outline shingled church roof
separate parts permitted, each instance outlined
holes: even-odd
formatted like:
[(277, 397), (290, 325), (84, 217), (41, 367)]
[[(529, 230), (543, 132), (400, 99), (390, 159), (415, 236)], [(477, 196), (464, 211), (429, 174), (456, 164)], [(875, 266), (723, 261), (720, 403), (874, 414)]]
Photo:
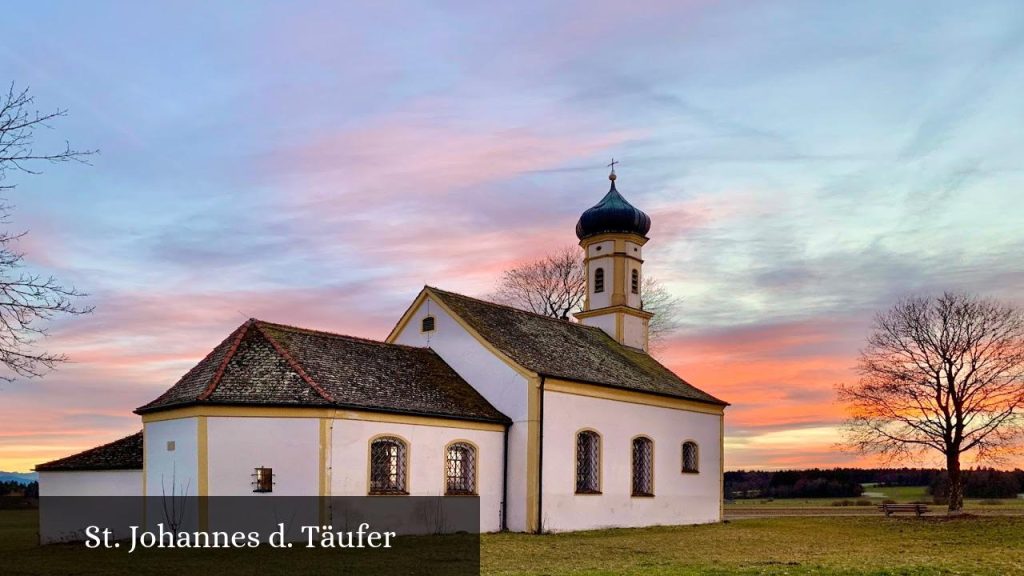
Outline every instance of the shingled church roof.
[(250, 319), (237, 329), (159, 398), (135, 410), (139, 414), (192, 405), (301, 406), (334, 407), (504, 423), (510, 420), (490, 404), (431, 349), (386, 343)]
[(36, 466), (36, 471), (114, 470), (141, 470), (143, 466), (143, 432), (139, 431), (133, 435), (60, 459)]
[(522, 367), (545, 376), (720, 405), (727, 403), (689, 384), (647, 353), (620, 344), (599, 328), (549, 317), (427, 286), (428, 293), (434, 295), (487, 341)]

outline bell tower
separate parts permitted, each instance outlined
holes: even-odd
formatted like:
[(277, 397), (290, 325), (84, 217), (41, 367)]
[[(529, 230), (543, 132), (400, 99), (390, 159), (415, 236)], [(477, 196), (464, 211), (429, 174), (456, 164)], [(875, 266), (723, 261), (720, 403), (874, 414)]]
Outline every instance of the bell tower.
[(587, 292), (583, 311), (574, 315), (582, 324), (599, 327), (622, 345), (648, 351), (649, 322), (653, 314), (643, 309), (642, 279), (642, 249), (648, 240), (647, 236), (651, 223), (649, 216), (626, 201), (616, 188), (615, 160), (611, 162), (610, 189), (600, 202), (582, 214), (576, 226), (576, 232), (584, 252), (584, 268), (587, 280)]

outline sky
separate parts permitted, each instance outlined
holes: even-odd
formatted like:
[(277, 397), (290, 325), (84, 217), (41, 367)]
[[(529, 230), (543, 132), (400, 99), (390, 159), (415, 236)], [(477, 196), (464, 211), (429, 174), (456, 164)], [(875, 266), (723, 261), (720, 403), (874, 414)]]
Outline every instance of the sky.
[(574, 221), (607, 191), (607, 163), (618, 159), (618, 190), (653, 217), (644, 270), (683, 299), (681, 327), (656, 354), (687, 380), (727, 401), (726, 462), (728, 469), (872, 464), (871, 459), (838, 450), (844, 408), (835, 401), (835, 384), (849, 381), (874, 315), (907, 295), (962, 290), (1024, 304), (1024, 219), (1020, 206), (1024, 141), (1024, 11), (1017, 2), (551, 2), (353, 3), (28, 2), (8, 10), (0, 47), (0, 80), (31, 89), (40, 110), (68, 108), (68, 115), (37, 135), (37, 148), (100, 149), (89, 165), (45, 166), (42, 175), (11, 175), (12, 230), (30, 232), (19, 244), (31, 269), (85, 290), (93, 315), (55, 320), (43, 347), (72, 359), (45, 377), (0, 384), (0, 470), (20, 470), (133, 433), (142, 427), (132, 410), (155, 398), (248, 317), (382, 339), (425, 283), (474, 296), (489, 293), (503, 269), (575, 243)]

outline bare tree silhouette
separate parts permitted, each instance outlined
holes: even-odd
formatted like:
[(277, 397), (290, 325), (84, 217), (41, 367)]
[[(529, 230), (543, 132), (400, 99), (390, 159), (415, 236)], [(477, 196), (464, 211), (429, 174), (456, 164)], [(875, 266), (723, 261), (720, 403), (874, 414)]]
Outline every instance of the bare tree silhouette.
[[(0, 362), (14, 375), (0, 375), (0, 379), (10, 381), (15, 376), (32, 377), (39, 376), (67, 358), (63, 355), (36, 350), (35, 345), (47, 332), (40, 324), (60, 314), (78, 315), (91, 312), (92, 308), (76, 306), (75, 301), (86, 294), (62, 284), (53, 277), (24, 271), (24, 255), (15, 248), (16, 242), (26, 234), (5, 232), (0, 232)], [(6, 183), (10, 171), (36, 176), (40, 172), (35, 166), (48, 163), (86, 162), (88, 157), (97, 151), (72, 149), (66, 141), (64, 148), (53, 152), (37, 152), (33, 147), (35, 130), (49, 128), (52, 121), (66, 115), (66, 110), (60, 109), (44, 114), (33, 108), (34, 101), (27, 88), (16, 92), (13, 82), (5, 95), (0, 95), (0, 193), (11, 192), (16, 186)], [(8, 224), (12, 206), (0, 197), (0, 224)]]
[(838, 386), (839, 399), (849, 405), (850, 415), (846, 429), (849, 446), (864, 453), (877, 453), (893, 458), (936, 450), (945, 457), (950, 482), (948, 512), (959, 513), (963, 505), (961, 455), (973, 451), (979, 458), (998, 459), (1024, 436), (1024, 311), (1011, 305), (964, 294), (946, 293), (938, 297), (915, 297), (904, 300), (888, 311), (878, 315), (859, 362), (860, 380), (854, 384)]
[[(496, 301), (510, 306), (561, 319), (569, 319), (573, 313), (581, 310), (586, 296), (586, 280), (579, 248), (568, 246), (534, 261), (507, 270), (503, 273), (491, 298)], [(652, 276), (645, 276), (641, 288), (644, 309), (655, 314), (649, 322), (649, 336), (653, 348), (679, 327), (679, 314), (682, 300), (670, 292)]]
[(176, 477), (176, 464), (172, 464), (172, 473), (170, 481), (170, 494), (167, 493), (165, 477), (161, 474), (161, 488), (162, 496), (161, 501), (163, 518), (168, 528), (176, 537), (185, 520), (191, 481), (190, 477), (182, 487), (182, 492), (178, 494), (178, 483)]

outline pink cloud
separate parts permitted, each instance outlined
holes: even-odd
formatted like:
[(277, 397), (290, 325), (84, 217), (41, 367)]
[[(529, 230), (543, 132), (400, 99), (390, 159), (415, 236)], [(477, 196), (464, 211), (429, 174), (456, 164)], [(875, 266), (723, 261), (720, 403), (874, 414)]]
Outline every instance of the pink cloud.
[(109, 293), (94, 314), (63, 323), (44, 344), (49, 348), (67, 353), (72, 361), (40, 380), (18, 380), (0, 389), (0, 420), (9, 423), (0, 437), (0, 469), (26, 469), (43, 461), (66, 455), (134, 432), (141, 425), (131, 411), (160, 394), (249, 316), (372, 338), (382, 338), (404, 308), (404, 303), (377, 310), (364, 304), (374, 298), (371, 285), (337, 288), (242, 290), (230, 293), (185, 292), (177, 293)]
[(561, 167), (570, 161), (593, 157), (640, 135), (636, 132), (603, 132), (578, 126), (579, 131), (546, 131), (514, 125), (509, 127), (461, 125), (457, 122), (436, 117), (436, 109), (445, 105), (430, 100), (410, 104), (408, 109), (381, 117), (359, 126), (321, 135), (308, 144), (284, 151), (271, 163), (276, 169), (302, 174), (309, 186), (293, 197), (302, 202), (319, 201), (341, 210), (340, 196), (354, 195), (359, 198), (373, 198), (376, 206), (398, 199), (407, 200), (450, 195), (457, 190), (473, 190), (476, 194), (485, 185), (537, 171)]
[[(569, 114), (563, 121), (570, 129), (542, 129), (514, 124), (478, 125), (464, 118), (457, 120), (444, 114), (446, 103), (422, 99), (396, 111), (344, 129), (327, 130), (304, 145), (275, 151), (262, 168), (288, 192), (280, 196), (278, 210), (289, 215), (297, 239), (308, 245), (311, 252), (337, 258), (339, 249), (357, 268), (387, 277), (393, 288), (431, 284), (460, 287), (475, 292), (489, 290), (495, 278), (512, 263), (539, 256), (553, 247), (573, 243), (576, 212), (566, 214), (547, 209), (547, 197), (560, 192), (536, 187), (531, 181), (531, 173), (587, 162), (640, 135), (636, 132), (607, 132)], [(580, 200), (579, 211), (601, 197), (600, 180), (596, 180), (592, 196)]]

